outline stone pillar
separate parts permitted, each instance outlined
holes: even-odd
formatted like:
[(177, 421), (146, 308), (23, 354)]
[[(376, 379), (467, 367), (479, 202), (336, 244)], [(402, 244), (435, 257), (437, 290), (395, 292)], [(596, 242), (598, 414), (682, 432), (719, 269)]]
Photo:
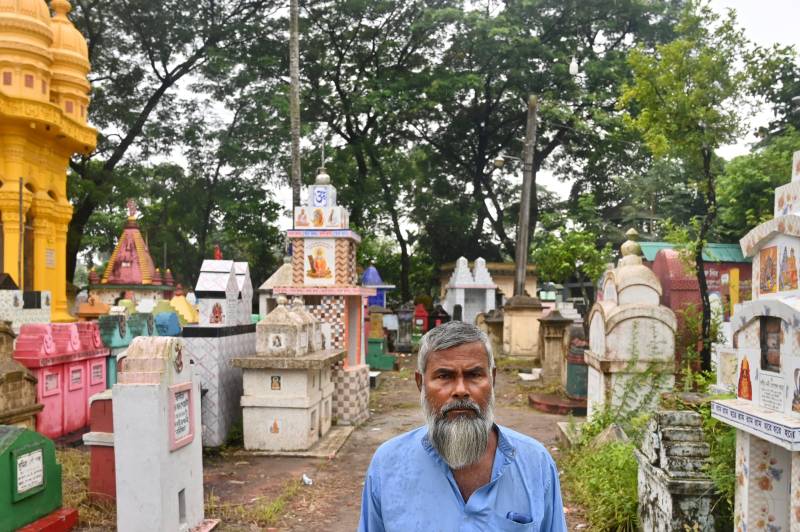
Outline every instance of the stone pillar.
[(544, 317), (538, 319), (540, 326), (538, 351), (542, 366), (542, 378), (544, 382), (554, 382), (562, 380), (562, 368), (565, 368), (565, 363), (568, 346), (567, 328), (573, 321), (563, 317), (558, 310), (554, 310)]
[(508, 300), (504, 308), (503, 323), (503, 355), (513, 357), (538, 358), (539, 319), (543, 313), (542, 303), (537, 299), (525, 296), (515, 296)]
[(712, 511), (715, 493), (714, 483), (703, 470), (709, 455), (709, 446), (704, 440), (701, 416), (694, 411), (660, 411), (654, 415), (645, 432), (641, 449), (636, 452), (639, 468), (638, 472), (639, 516), (641, 528), (648, 532), (669, 532), (677, 530), (714, 530), (714, 517)]

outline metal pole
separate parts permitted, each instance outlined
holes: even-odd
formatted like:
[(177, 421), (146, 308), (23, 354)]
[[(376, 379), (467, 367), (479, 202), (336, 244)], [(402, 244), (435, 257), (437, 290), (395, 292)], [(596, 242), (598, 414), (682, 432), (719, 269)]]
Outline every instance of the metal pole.
[(516, 264), (514, 290), (514, 296), (523, 296), (525, 291), (525, 282), (527, 266), (529, 242), (531, 197), (533, 185), (533, 167), (534, 149), (536, 140), (538, 101), (536, 96), (530, 95), (528, 105), (525, 140), (523, 150), (523, 181), (516, 246), (515, 263)]
[(20, 228), (19, 232), (18, 255), (18, 285), (19, 289), (24, 291), (22, 276), (23, 261), (24, 237), (23, 203), (23, 177), (19, 177), (19, 220)]

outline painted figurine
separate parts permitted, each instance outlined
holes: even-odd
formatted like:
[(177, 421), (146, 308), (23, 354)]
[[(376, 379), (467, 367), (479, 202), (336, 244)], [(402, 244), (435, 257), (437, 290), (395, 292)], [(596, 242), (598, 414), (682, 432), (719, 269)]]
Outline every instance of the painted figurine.
[(750, 377), (750, 372), (748, 359), (744, 358), (742, 361), (739, 377), (737, 394), (740, 399), (752, 400), (752, 385)]

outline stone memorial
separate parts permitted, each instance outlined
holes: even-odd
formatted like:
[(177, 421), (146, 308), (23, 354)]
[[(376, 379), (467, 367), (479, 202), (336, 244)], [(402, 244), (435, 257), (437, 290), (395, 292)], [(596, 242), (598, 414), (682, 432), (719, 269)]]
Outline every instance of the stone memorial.
[(621, 410), (646, 409), (655, 405), (661, 392), (672, 389), (674, 382), (676, 320), (673, 312), (659, 303), (661, 291), (660, 283), (651, 270), (642, 264), (641, 249), (636, 240), (638, 234), (632, 229), (627, 234), (629, 240), (623, 243), (617, 268), (607, 271), (602, 281), (603, 297), (592, 308), (589, 314), (589, 348), (584, 354), (588, 367), (588, 416), (606, 406)]
[(23, 326), (15, 346), (14, 358), (33, 372), (37, 380), (37, 400), (45, 406), (37, 416), (36, 430), (48, 437), (55, 438), (86, 427), (88, 419), (88, 400), (90, 396), (106, 388), (106, 370), (109, 351), (100, 341), (98, 326), (96, 322), (85, 323), (29, 324)]
[(763, 523), (767, 523), (776, 530), (800, 530), (800, 290), (797, 279), (795, 258), (800, 250), (800, 166), (793, 165), (791, 182), (775, 189), (774, 218), (755, 227), (739, 242), (744, 255), (753, 259), (752, 299), (735, 306), (731, 319), (733, 346), (729, 349), (736, 354), (736, 399), (712, 401), (712, 416), (736, 428), (736, 483), (734, 523), (742, 529), (755, 530)]
[(6, 274), (2, 274), (3, 280), (0, 290), (0, 320), (9, 321), (14, 332), (18, 334), (22, 325), (32, 323), (49, 323), (51, 319), (51, 295), (49, 291), (37, 292), (24, 292), (18, 289), (12, 278)]
[(294, 207), (294, 229), (287, 232), (292, 248), (292, 284), (272, 287), (272, 294), (305, 297), (307, 309), (320, 321), (325, 350), (346, 351), (347, 357), (334, 371), (335, 386), (333, 414), (339, 424), (356, 424), (368, 419), (369, 383), (369, 368), (366, 362), (366, 353), (362, 328), (364, 321), (363, 299), (377, 294), (375, 288), (357, 285), (356, 252), (361, 237), (347, 227), (349, 216), (346, 209), (336, 204), (336, 189), (330, 183), (330, 176), (321, 168), (315, 183), (309, 187), (307, 205)]
[(383, 307), (371, 306), (369, 309), (369, 328), (367, 342), (367, 362), (372, 370), (386, 370), (390, 371), (396, 368), (397, 363), (395, 357), (388, 353), (386, 333), (384, 327), (384, 317), (387, 312)]
[(0, 425), (11, 425), (34, 430), (36, 422), (36, 415), (43, 409), (43, 405), (37, 402), (36, 394), (37, 380), (29, 370), (13, 359), (12, 354), (15, 335), (9, 322), (0, 320)]
[(657, 532), (669, 532), (679, 530), (715, 530), (713, 509), (716, 495), (715, 485), (705, 470), (710, 452), (709, 444), (705, 442), (701, 416), (697, 412), (688, 411), (657, 411), (646, 428), (641, 448), (636, 450), (638, 465), (638, 511), (642, 530)]
[(332, 424), (334, 385), (332, 379), (332, 366), (345, 358), (345, 350), (314, 350), (315, 342), (309, 334), (309, 324), (313, 335), (313, 327), (290, 307), (286, 298), (280, 297), (276, 308), (257, 324), (257, 350), (253, 356), (234, 358), (232, 363), (243, 370), (244, 390), (241, 399), (245, 448), (249, 450), (274, 451), (286, 451), (307, 450), (330, 430)]
[(127, 350), (117, 383), (113, 388), (113, 426), (116, 479), (117, 527), (118, 532), (164, 532), (210, 530), (215, 524), (204, 519), (202, 447), (200, 435), (200, 382), (193, 374), (193, 366), (184, 351), (182, 339), (169, 337), (139, 337), (134, 339)]
[(289, 286), (293, 284), (292, 259), (293, 258), (286, 256), (282, 265), (258, 288), (259, 300), (259, 315), (261, 320), (277, 306), (277, 299), (278, 295), (273, 292), (273, 288), (277, 286)]
[(0, 531), (29, 530), (55, 532), (70, 530), (77, 524), (78, 517), (76, 509), (62, 509), (62, 468), (56, 461), (55, 448), (52, 441), (33, 431), (20, 427), (0, 425)]
[(565, 380), (561, 375), (565, 375), (569, 338), (567, 334), (568, 327), (573, 323), (572, 319), (563, 317), (558, 310), (553, 310), (544, 317), (539, 319), (539, 356), (542, 366), (541, 378), (543, 382), (559, 382), (563, 384)]

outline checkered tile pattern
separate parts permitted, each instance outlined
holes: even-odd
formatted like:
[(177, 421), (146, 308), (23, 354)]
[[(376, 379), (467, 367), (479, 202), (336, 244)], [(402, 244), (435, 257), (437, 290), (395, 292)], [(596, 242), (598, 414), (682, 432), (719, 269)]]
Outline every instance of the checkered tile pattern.
[(369, 369), (368, 365), (352, 366), (344, 369), (339, 362), (333, 372), (334, 391), (333, 402), (333, 414), (338, 424), (347, 425), (357, 425), (367, 420), (369, 416)]
[(307, 305), (308, 310), (318, 319), (324, 323), (329, 323), (331, 328), (331, 345), (327, 348), (340, 349), (346, 349), (346, 333), (344, 320), (346, 309), (344, 296), (323, 296), (321, 305)]
[(186, 353), (194, 362), (194, 374), (199, 377), (203, 393), (201, 401), (201, 414), (203, 447), (217, 447), (224, 444), (232, 424), (241, 417), (240, 400), (242, 393), (242, 370), (231, 366), (231, 358), (252, 355), (255, 351), (255, 332), (219, 337), (182, 338)]

